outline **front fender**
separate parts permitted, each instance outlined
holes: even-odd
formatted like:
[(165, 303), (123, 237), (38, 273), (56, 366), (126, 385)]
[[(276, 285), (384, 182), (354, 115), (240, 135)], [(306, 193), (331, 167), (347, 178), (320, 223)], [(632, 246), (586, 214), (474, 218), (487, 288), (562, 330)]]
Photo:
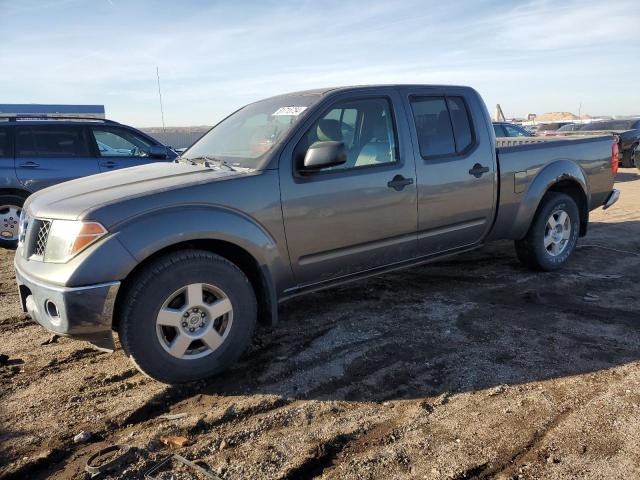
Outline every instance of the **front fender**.
[(579, 185), (587, 200), (587, 206), (589, 203), (589, 192), (587, 178), (586, 174), (579, 165), (572, 161), (567, 159), (561, 159), (547, 165), (534, 174), (533, 178), (529, 184), (528, 188), (523, 196), (516, 214), (514, 223), (510, 238), (519, 239), (523, 238), (529, 229), (539, 205), (543, 197), (552, 186), (562, 181), (571, 181)]
[(141, 262), (159, 251), (176, 244), (197, 240), (217, 240), (229, 242), (247, 251), (256, 261), (262, 270), (268, 274), (274, 286), (282, 285), (290, 275), (286, 260), (286, 247), (279, 244), (267, 230), (254, 219), (239, 211), (222, 206), (200, 205), (189, 204), (184, 206), (167, 208), (127, 219), (126, 223), (116, 226), (119, 232), (118, 239), (137, 261)]

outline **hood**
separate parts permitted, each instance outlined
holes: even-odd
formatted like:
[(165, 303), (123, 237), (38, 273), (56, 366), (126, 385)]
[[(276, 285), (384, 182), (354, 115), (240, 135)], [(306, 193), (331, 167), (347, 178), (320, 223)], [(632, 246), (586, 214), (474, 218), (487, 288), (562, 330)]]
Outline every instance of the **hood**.
[(185, 187), (234, 178), (248, 174), (243, 172), (214, 169), (201, 164), (177, 163), (154, 163), (146, 165), (113, 171), (81, 178), (53, 186), (42, 190), (29, 197), (25, 207), (30, 215), (42, 218), (65, 219), (75, 220), (86, 217), (89, 212), (111, 204), (120, 203), (130, 199)]

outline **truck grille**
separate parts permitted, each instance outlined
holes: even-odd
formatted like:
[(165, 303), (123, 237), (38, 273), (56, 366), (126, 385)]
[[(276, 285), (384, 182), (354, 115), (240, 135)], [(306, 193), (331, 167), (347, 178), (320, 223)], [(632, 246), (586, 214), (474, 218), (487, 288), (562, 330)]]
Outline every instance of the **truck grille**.
[(44, 255), (48, 238), (51, 227), (51, 221), (35, 219), (33, 223), (32, 230), (35, 234), (35, 237), (31, 243), (31, 252), (27, 255), (42, 259)]

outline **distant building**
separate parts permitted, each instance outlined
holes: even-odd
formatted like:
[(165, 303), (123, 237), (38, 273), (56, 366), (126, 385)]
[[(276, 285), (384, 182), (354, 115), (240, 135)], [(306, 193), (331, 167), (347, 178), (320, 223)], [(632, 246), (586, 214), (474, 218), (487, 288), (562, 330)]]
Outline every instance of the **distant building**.
[(39, 116), (66, 117), (74, 117), (105, 118), (105, 110), (104, 105), (64, 105), (42, 104), (0, 104), (0, 117), (5, 116), (16, 116), (20, 117)]

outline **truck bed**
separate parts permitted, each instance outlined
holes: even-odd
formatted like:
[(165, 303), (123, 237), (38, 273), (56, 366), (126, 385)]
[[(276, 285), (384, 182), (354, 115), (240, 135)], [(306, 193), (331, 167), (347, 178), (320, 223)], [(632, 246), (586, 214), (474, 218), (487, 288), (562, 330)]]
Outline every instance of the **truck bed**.
[(496, 140), (496, 152), (499, 168), (499, 203), (497, 217), (492, 231), (488, 239), (517, 239), (525, 233), (532, 215), (531, 208), (535, 208), (530, 200), (534, 197), (538, 189), (546, 190), (547, 185), (537, 185), (541, 170), (554, 169), (552, 176), (547, 175), (543, 178), (552, 178), (557, 181), (571, 174), (577, 174), (585, 179), (584, 188), (588, 195), (588, 210), (592, 210), (603, 205), (611, 191), (612, 182), (611, 155), (613, 136), (584, 136), (568, 138), (556, 137), (500, 138)]

